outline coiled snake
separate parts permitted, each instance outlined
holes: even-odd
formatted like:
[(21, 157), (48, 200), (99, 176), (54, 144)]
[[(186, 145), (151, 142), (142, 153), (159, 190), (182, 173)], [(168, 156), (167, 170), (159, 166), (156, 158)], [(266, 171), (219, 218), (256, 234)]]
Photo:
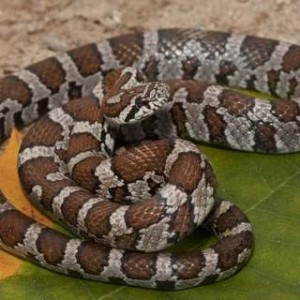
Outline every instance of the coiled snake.
[[(45, 227), (19, 212), (1, 194), (0, 215), (0, 245), (3, 249), (54, 271), (95, 280), (159, 289), (181, 289), (221, 280), (232, 276), (246, 263), (252, 253), (253, 239), (251, 226), (245, 215), (233, 203), (215, 198), (215, 177), (209, 162), (187, 138), (245, 151), (280, 153), (300, 151), (299, 107), (300, 81), (300, 47), (283, 42), (255, 37), (203, 31), (195, 29), (163, 29), (120, 36), (102, 42), (81, 47), (34, 64), (0, 80), (0, 141), (8, 137), (12, 127), (22, 128), (44, 115), (30, 130), (24, 139), (19, 153), (19, 174), (25, 191), (34, 203), (55, 219), (63, 223), (74, 233), (85, 239), (71, 238), (54, 230)], [(214, 233), (218, 240), (211, 248), (185, 253), (159, 252), (184, 238), (201, 224)], [(287, 100), (261, 100), (230, 90), (222, 85), (258, 90)]]

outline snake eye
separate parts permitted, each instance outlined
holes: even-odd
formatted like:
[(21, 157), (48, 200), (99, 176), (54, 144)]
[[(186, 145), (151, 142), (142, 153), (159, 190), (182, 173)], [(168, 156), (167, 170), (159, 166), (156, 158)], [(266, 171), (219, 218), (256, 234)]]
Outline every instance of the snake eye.
[(143, 102), (141, 97), (140, 96), (136, 98), (135, 102), (135, 106), (138, 108), (140, 108), (144, 106)]

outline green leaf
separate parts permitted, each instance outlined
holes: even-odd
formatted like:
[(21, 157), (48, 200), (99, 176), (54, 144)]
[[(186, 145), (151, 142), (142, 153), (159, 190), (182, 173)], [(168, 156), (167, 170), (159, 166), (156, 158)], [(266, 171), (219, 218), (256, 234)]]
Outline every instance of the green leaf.
[[(0, 300), (28, 299), (35, 300), (76, 299), (92, 300), (101, 299), (111, 300), (152, 299), (179, 299), (223, 299), (252, 299), (256, 300), (265, 299), (282, 299), (287, 300), (299, 299), (300, 291), (300, 189), (300, 154), (270, 155), (244, 153), (236, 151), (226, 150), (205, 146), (200, 147), (210, 158), (218, 178), (219, 186), (218, 195), (232, 201), (242, 208), (253, 223), (256, 242), (255, 251), (249, 263), (240, 273), (228, 280), (210, 285), (177, 292), (163, 292), (87, 281), (56, 274), (25, 262), (16, 274), (0, 281)], [(200, 240), (199, 233), (181, 244), (179, 248), (189, 249), (202, 248), (211, 243), (211, 239), (204, 235), (204, 241)]]

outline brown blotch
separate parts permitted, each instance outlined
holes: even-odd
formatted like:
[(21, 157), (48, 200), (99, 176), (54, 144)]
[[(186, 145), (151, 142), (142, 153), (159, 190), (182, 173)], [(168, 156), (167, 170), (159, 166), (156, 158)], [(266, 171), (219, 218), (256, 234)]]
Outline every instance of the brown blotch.
[(147, 77), (149, 81), (152, 81), (157, 79), (159, 72), (158, 62), (153, 58), (150, 58), (146, 63), (145, 61), (144, 69), (142, 69), (143, 74)]
[(300, 58), (299, 60), (300, 54), (300, 47), (296, 45), (292, 45), (284, 56), (283, 58), (282, 65), (284, 71), (288, 73), (292, 71), (295, 71), (300, 69)]
[(225, 53), (226, 49), (226, 45), (229, 37), (230, 37), (230, 34), (221, 32), (210, 31), (206, 33), (205, 34), (205, 35), (199, 39), (199, 40), (206, 49), (207, 47), (208, 52), (210, 52), (210, 57), (208, 58), (215, 58), (216, 53)]
[(111, 228), (110, 222), (109, 220), (112, 213), (120, 207), (119, 205), (108, 201), (104, 201), (93, 205), (93, 206), (88, 212), (85, 220), (85, 224), (87, 228), (88, 231), (98, 237), (108, 234)]
[(22, 243), (26, 232), (30, 226), (35, 222), (26, 216), (15, 210), (9, 210), (0, 214), (0, 238), (3, 243), (9, 247), (13, 247), (19, 243)]
[(16, 100), (20, 102), (24, 105), (30, 102), (32, 97), (32, 92), (28, 85), (20, 79), (17, 77), (13, 75), (2, 78), (0, 81), (0, 103), (8, 99)]
[(289, 98), (296, 97), (297, 95), (297, 88), (299, 84), (299, 82), (297, 78), (293, 77), (288, 81), (289, 83), (288, 99)]
[(66, 246), (70, 239), (61, 233), (58, 232), (48, 228), (44, 228), (46, 229), (43, 229), (37, 240), (36, 245), (39, 252), (43, 254), (45, 260), (50, 264), (55, 265), (59, 263), (63, 260), (66, 247)]
[(215, 173), (211, 165), (208, 161), (206, 161), (205, 166), (205, 171), (206, 181), (209, 186), (215, 188), (217, 187), (217, 181)]
[(265, 123), (261, 123), (263, 122), (257, 124), (255, 132), (255, 140), (256, 148), (257, 150), (271, 152), (276, 150), (276, 143), (274, 137), (276, 130), (272, 125)]
[(138, 179), (142, 179), (147, 171), (153, 171), (159, 174), (163, 172), (165, 164), (166, 158), (171, 150), (171, 143), (167, 140), (160, 140), (152, 142), (145, 143), (138, 147), (133, 148), (114, 157), (112, 163), (114, 171), (121, 177), (128, 182), (132, 182)]
[(254, 69), (260, 66), (269, 61), (272, 54), (278, 44), (278, 41), (273, 40), (269, 39), (265, 39), (252, 36), (247, 36), (244, 40), (241, 46), (241, 50), (242, 56), (246, 57), (245, 62), (249, 65), (246, 67)]
[(269, 70), (266, 74), (268, 78), (268, 84), (270, 91), (272, 94), (273, 95), (277, 95), (276, 88), (277, 90), (277, 85), (280, 80), (280, 71), (273, 70)]
[(297, 121), (297, 117), (298, 117), (300, 113), (300, 109), (298, 103), (295, 102), (291, 100), (275, 100), (271, 103), (276, 115), (280, 121), (285, 122)]
[(187, 202), (178, 208), (175, 217), (171, 222), (169, 231), (175, 231), (177, 234), (177, 240), (180, 240), (188, 235), (193, 229), (193, 218), (194, 218), (192, 205)]
[(55, 57), (52, 57), (27, 67), (27, 69), (37, 75), (40, 80), (46, 87), (50, 89), (52, 93), (56, 93), (59, 92), (60, 87), (66, 80), (66, 75), (64, 70), (61, 64)]
[(227, 146), (228, 143), (226, 137), (224, 133), (224, 131), (227, 125), (219, 114), (217, 113), (216, 108), (210, 107), (206, 107), (203, 112), (209, 128), (211, 142), (216, 143), (223, 146)]
[(91, 198), (91, 194), (85, 191), (75, 191), (77, 192), (73, 192), (70, 196), (66, 197), (62, 205), (61, 209), (64, 216), (64, 219), (69, 223), (73, 225), (77, 225), (77, 220), (78, 212), (87, 201)]
[(196, 251), (184, 254), (175, 255), (173, 259), (172, 259), (174, 263), (177, 267), (175, 271), (177, 276), (178, 276), (178, 279), (184, 279), (184, 280), (196, 278), (198, 277), (198, 275), (204, 267), (205, 265), (205, 259), (202, 253), (203, 252)]
[(128, 225), (128, 227), (133, 227), (133, 228), (138, 230), (149, 226), (156, 223), (160, 220), (163, 215), (165, 210), (165, 206), (158, 199), (152, 198), (139, 203), (138, 203), (134, 205), (130, 206), (126, 213), (126, 221)]
[(75, 121), (89, 121), (90, 123), (97, 122), (102, 122), (103, 118), (102, 112), (97, 102), (94, 98), (84, 97), (86, 98), (80, 98), (72, 101), (63, 106), (64, 111), (69, 114), (73, 117)]
[(240, 116), (248, 112), (250, 108), (253, 104), (253, 100), (255, 100), (251, 97), (248, 97), (237, 92), (232, 91), (228, 90), (223, 90), (223, 92), (219, 95), (219, 99), (223, 104), (225, 108), (227, 108), (228, 112), (232, 115), (236, 116)]
[(109, 248), (102, 245), (91, 242), (83, 242), (78, 249), (78, 254), (77, 252), (76, 257), (79, 263), (86, 273), (91, 274), (98, 275), (103, 271), (104, 267), (108, 265), (109, 255)]
[(228, 77), (235, 74), (236, 71), (238, 70), (236, 66), (233, 62), (229, 61), (221, 61), (220, 63), (219, 70), (218, 74), (215, 76), (219, 84), (229, 85)]
[(103, 62), (101, 55), (98, 50), (96, 45), (94, 44), (89, 44), (72, 50), (68, 52), (68, 53), (76, 65), (79, 72), (83, 77), (86, 77), (94, 74), (100, 71), (101, 70), (101, 66)]
[(95, 156), (93, 157), (89, 157), (83, 160), (76, 164), (74, 168), (73, 167), (72, 177), (76, 183), (80, 185), (82, 187), (91, 191), (95, 191), (99, 183), (98, 178), (93, 174), (95, 174), (95, 170), (100, 163), (101, 163), (103, 159), (104, 158)]
[(101, 144), (94, 136), (89, 133), (83, 132), (85, 133), (80, 133), (72, 134), (69, 140), (67, 154), (68, 152), (67, 159), (68, 161), (75, 156), (80, 153), (82, 153), (88, 151), (101, 151)]
[(167, 81), (171, 89), (170, 92), (170, 98), (172, 98), (177, 91), (181, 88), (183, 87), (185, 88), (187, 92), (187, 96), (186, 101), (190, 103), (201, 103), (203, 100), (205, 91), (211, 86), (211, 84), (203, 80), (199, 81), (189, 80), (181, 80), (175, 79), (177, 80), (171, 80)]
[(126, 252), (122, 260), (122, 263), (121, 268), (125, 275), (129, 278), (141, 280), (149, 280), (155, 275), (156, 269), (156, 262), (157, 256), (156, 254), (152, 254), (132, 253)]
[(32, 159), (24, 163), (19, 169), (19, 174), (26, 190), (29, 190), (35, 185), (46, 183), (46, 176), (51, 173), (54, 173), (58, 171), (58, 167), (54, 161), (53, 162), (53, 158), (45, 157), (38, 157), (40, 158)]
[(137, 237), (137, 233), (136, 232), (132, 232), (134, 233), (124, 235), (117, 237), (116, 238), (116, 247), (120, 249), (135, 249), (135, 245)]
[(76, 184), (71, 180), (66, 178), (62, 180), (56, 181), (50, 181), (46, 179), (47, 175), (51, 173), (54, 173), (59, 171), (58, 167), (55, 163), (52, 158), (43, 158), (39, 158), (30, 160), (25, 163), (19, 168), (19, 172), (20, 178), (25, 190), (30, 193), (33, 186), (38, 185), (42, 186), (42, 203), (48, 210), (52, 210), (51, 206), (53, 199), (64, 187), (69, 186), (73, 186)]
[(174, 103), (170, 111), (171, 115), (173, 120), (176, 125), (177, 132), (180, 137), (183, 137), (187, 135), (187, 130), (185, 124), (186, 126), (187, 119), (184, 110), (182, 106), (182, 103)]
[(62, 133), (63, 129), (61, 125), (52, 121), (52, 120), (47, 117), (44, 117), (44, 118), (38, 121), (35, 125), (28, 133), (25, 137), (22, 144), (22, 148), (31, 147), (38, 145), (43, 146), (54, 146), (56, 142), (63, 139)]
[(180, 153), (177, 159), (174, 163), (169, 173), (169, 183), (173, 184), (184, 190), (187, 193), (191, 193), (194, 191), (202, 177), (203, 173), (202, 167), (200, 166), (201, 162), (201, 158), (199, 154), (192, 152), (188, 152), (186, 153)]
[(244, 232), (239, 234), (232, 236), (225, 237), (220, 240), (212, 247), (219, 255), (218, 263), (218, 267), (223, 271), (233, 268), (237, 264), (238, 260), (238, 255), (245, 249), (251, 249), (254, 241), (252, 232)]
[(197, 59), (193, 58), (187, 60), (185, 60), (182, 62), (182, 66), (183, 74), (182, 79), (186, 80), (193, 79), (196, 74), (198, 70), (199, 65), (199, 61)]
[(141, 56), (143, 49), (143, 34), (141, 33), (136, 33), (134, 34), (128, 34), (116, 37), (109, 39), (109, 40), (112, 50), (113, 53), (120, 63), (120, 65), (124, 65), (129, 66), (133, 65), (139, 56)]
[(214, 225), (216, 231), (222, 233), (227, 231), (225, 230), (230, 230), (237, 226), (239, 224), (243, 222), (248, 222), (248, 220), (246, 216), (242, 213), (240, 209), (235, 206), (231, 206), (227, 211), (219, 216), (216, 221)]
[(41, 185), (43, 190), (42, 199), (42, 204), (50, 211), (52, 211), (52, 206), (53, 198), (60, 193), (60, 191), (64, 188), (68, 186), (75, 186), (75, 184), (72, 180), (66, 179), (62, 179), (64, 180), (61, 180), (49, 183), (45, 182), (44, 184), (39, 184)]

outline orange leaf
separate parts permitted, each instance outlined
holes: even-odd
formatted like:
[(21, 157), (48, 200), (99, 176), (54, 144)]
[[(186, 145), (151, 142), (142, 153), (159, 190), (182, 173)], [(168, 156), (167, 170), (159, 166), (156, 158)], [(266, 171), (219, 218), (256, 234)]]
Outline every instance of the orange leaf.
[[(21, 211), (25, 214), (34, 219), (46, 225), (47, 226), (51, 226), (52, 222), (47, 218), (40, 213), (29, 201), (25, 196), (20, 183), (17, 170), (17, 163), (18, 151), (22, 138), (22, 134), (14, 130), (12, 133), (11, 137), (5, 150), (0, 157), (0, 177), (1, 175), (0, 188), (3, 193), (16, 208)], [(0, 251), (0, 279), (10, 276), (16, 273), (20, 266), (22, 262), (21, 260), (15, 257), (4, 252)]]

